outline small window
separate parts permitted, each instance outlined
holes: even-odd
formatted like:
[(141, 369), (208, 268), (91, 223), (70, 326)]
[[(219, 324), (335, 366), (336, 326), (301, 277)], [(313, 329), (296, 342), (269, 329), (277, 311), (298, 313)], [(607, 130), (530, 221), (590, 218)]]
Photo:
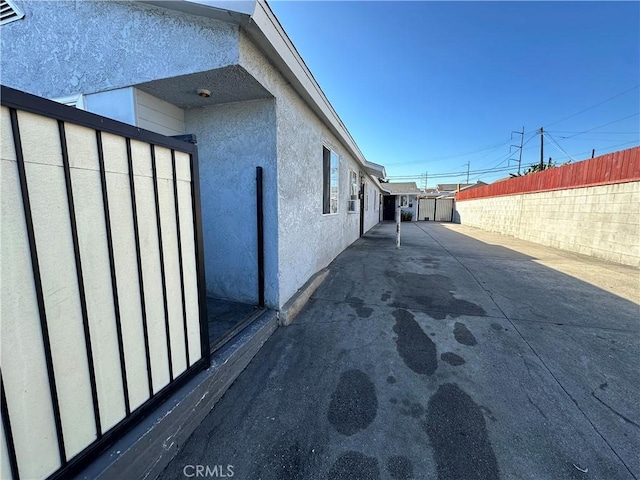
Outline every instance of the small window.
[(403, 207), (407, 207), (408, 205), (408, 196), (404, 195), (402, 196), (401, 197), (401, 201), (400, 206)]
[(0, 0), (0, 26), (10, 22), (18, 20), (24, 17), (24, 13), (18, 9), (16, 5), (10, 0)]
[(323, 214), (333, 214), (338, 213), (338, 200), (339, 178), (339, 158), (336, 153), (323, 146)]
[(357, 175), (355, 171), (349, 169), (349, 195), (350, 193), (348, 204), (348, 211), (353, 213), (358, 211), (358, 190)]
[(355, 171), (351, 170), (349, 172), (350, 192), (351, 200), (356, 200), (358, 197), (358, 188), (357, 175)]

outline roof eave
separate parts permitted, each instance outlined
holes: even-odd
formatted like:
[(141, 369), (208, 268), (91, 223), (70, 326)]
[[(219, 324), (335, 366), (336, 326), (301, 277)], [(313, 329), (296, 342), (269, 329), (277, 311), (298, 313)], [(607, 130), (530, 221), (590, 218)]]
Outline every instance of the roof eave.
[[(216, 19), (241, 26), (250, 37), (276, 66), (297, 92), (362, 167), (370, 177), (376, 176), (367, 169), (368, 162), (308, 68), (265, 0), (225, 0), (140, 0), (144, 3), (195, 15)], [(384, 167), (372, 164), (382, 168), (385, 174)]]

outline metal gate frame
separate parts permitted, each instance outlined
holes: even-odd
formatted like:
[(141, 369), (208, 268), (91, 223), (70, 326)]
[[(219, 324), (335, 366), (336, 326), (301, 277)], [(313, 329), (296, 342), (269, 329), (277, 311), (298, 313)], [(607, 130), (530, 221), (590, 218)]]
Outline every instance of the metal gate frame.
[[(210, 351), (208, 329), (203, 238), (197, 145), (148, 131), (104, 117), (70, 107), (1, 85), (1, 105), (8, 108), (11, 118), (25, 215), (42, 332), (49, 386), (51, 393), (61, 466), (47, 478), (53, 480), (67, 478), (78, 473), (188, 381), (201, 371), (210, 366)], [(62, 434), (62, 429), (51, 354), (51, 346), (48, 342), (47, 321), (43, 294), (38, 271), (37, 252), (30, 209), (24, 162), (20, 140), (17, 111), (23, 111), (47, 117), (58, 121), (63, 154), (66, 155), (66, 140), (64, 136), (64, 126), (65, 122), (95, 129), (97, 138), (99, 159), (101, 154), (101, 131), (126, 138), (127, 146), (133, 140), (139, 140), (151, 145), (152, 164), (155, 172), (154, 146), (164, 147), (171, 150), (175, 170), (175, 151), (187, 153), (190, 158), (191, 188), (191, 204), (193, 219), (195, 261), (199, 315), (201, 357), (183, 372), (155, 394), (151, 391), (149, 398), (131, 413), (127, 407), (125, 417), (106, 432), (97, 431), (97, 439), (72, 458), (66, 458)], [(9, 458), (11, 473), (15, 480), (20, 478), (4, 384), (0, 370), (1, 414)], [(71, 198), (69, 211), (73, 235), (77, 238), (73, 205)], [(112, 244), (108, 241), (112, 280), (114, 273)], [(78, 268), (79, 254), (76, 248), (76, 271), (81, 282), (82, 273)], [(104, 194), (104, 163), (102, 158), (100, 163)], [(85, 333), (85, 348), (91, 352), (90, 341)], [(140, 245), (139, 240), (136, 244), (138, 262), (140, 258)], [(105, 213), (108, 217), (108, 203), (105, 198), (104, 206)], [(68, 176), (68, 165), (64, 158), (62, 159)], [(95, 414), (96, 400), (94, 387), (93, 396)], [(95, 383), (95, 377), (90, 373), (91, 384)], [(182, 260), (180, 256), (180, 274), (182, 279)], [(134, 215), (135, 230), (139, 219)], [(162, 240), (160, 236), (160, 254), (162, 257)], [(182, 294), (184, 303), (184, 281), (182, 281)], [(67, 192), (69, 196), (69, 180), (67, 175)], [(82, 289), (80, 302), (84, 301), (84, 293)], [(159, 207), (156, 189), (156, 209)], [(107, 222), (107, 235), (110, 236), (110, 230)], [(135, 210), (135, 199), (132, 193), (132, 200)], [(114, 304), (118, 296), (114, 291)], [(174, 169), (174, 189), (176, 181)]]
[[(442, 201), (451, 201), (451, 213), (449, 222), (453, 222), (454, 218), (455, 206), (455, 199), (451, 198), (424, 198), (422, 199), (418, 199), (418, 211), (417, 220), (422, 220), (428, 215), (421, 215), (420, 209), (420, 205), (422, 201), (426, 201), (433, 200), (433, 216), (429, 215), (429, 218), (435, 221), (448, 221), (446, 220), (436, 220), (438, 212), (438, 200), (440, 200), (440, 204), (442, 204)], [(429, 214), (432, 212), (428, 212)]]

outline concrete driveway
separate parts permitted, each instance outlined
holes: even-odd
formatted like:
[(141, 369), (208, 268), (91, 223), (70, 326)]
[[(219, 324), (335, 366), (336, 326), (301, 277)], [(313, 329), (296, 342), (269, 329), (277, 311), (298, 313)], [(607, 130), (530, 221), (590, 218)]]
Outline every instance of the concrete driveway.
[(402, 225), (402, 249), (395, 250), (395, 224), (381, 223), (343, 253), (330, 266), (331, 273), (290, 327), (278, 329), (184, 446), (160, 478), (167, 479), (195, 477), (199, 465), (202, 473), (224, 473), (238, 479), (633, 479), (640, 477), (639, 276), (639, 270), (603, 262), (458, 225), (423, 222)]

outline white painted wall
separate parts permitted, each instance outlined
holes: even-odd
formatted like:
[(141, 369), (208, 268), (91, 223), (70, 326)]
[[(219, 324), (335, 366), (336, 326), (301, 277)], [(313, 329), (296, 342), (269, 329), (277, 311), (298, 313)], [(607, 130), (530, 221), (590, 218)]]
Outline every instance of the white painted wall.
[(183, 110), (170, 103), (153, 96), (136, 88), (133, 88), (135, 100), (136, 125), (140, 127), (160, 134), (169, 136), (182, 135), (186, 133), (185, 129), (184, 112)]
[(134, 87), (127, 87), (96, 93), (83, 95), (84, 109), (97, 114), (167, 136), (181, 135), (185, 134), (184, 110), (170, 103), (153, 96)]
[(370, 178), (366, 178), (365, 183), (366, 194), (365, 201), (364, 230), (367, 231), (374, 226), (380, 221), (380, 190), (374, 182)]
[(456, 208), (462, 224), (497, 232), (549, 246), (628, 265), (640, 266), (640, 181), (617, 184), (516, 195), (457, 201)]
[[(412, 215), (412, 221), (418, 221), (418, 200), (417, 196), (413, 195), (408, 195), (408, 200), (407, 207), (401, 207), (401, 212), (410, 212)], [(397, 199), (399, 203), (402, 196), (400, 194)]]

